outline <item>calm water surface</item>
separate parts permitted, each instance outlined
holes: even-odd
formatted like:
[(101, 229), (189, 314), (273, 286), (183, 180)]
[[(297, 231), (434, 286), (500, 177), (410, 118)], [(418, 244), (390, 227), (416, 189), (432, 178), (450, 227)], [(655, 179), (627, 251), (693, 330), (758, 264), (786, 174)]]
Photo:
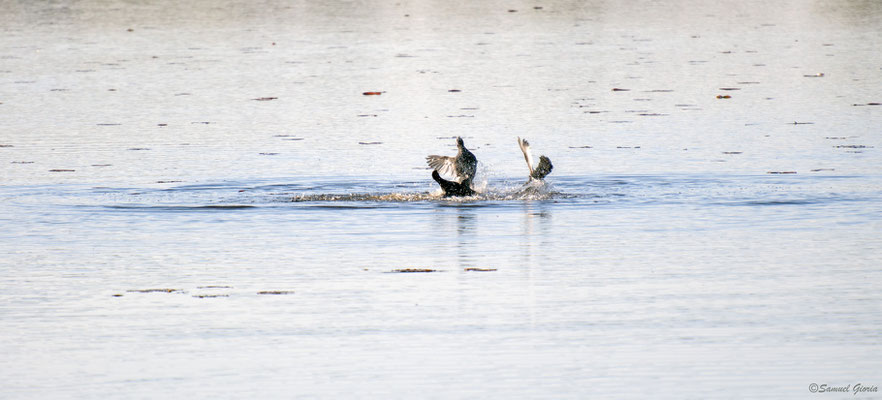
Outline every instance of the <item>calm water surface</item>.
[[(417, 2), (130, 2), (102, 1), (2, 2), (0, 16), (0, 377), (2, 398), (773, 398), (880, 398), (879, 393), (812, 394), (809, 384), (882, 386), (882, 168), (882, 52), (882, 5), (863, 1), (718, 2)], [(423, 160), (427, 154), (453, 154), (456, 135), (479, 157), (480, 197), (442, 200)], [(556, 166), (545, 187), (524, 193), (526, 171), (515, 137), (525, 137)]]

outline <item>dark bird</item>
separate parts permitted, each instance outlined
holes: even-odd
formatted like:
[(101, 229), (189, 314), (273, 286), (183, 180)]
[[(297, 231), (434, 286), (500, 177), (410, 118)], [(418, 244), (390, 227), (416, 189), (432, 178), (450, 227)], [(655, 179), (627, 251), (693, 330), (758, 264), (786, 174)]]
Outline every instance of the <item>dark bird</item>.
[(441, 187), (444, 193), (442, 197), (463, 196), (472, 196), (478, 194), (470, 188), (468, 184), (460, 183), (443, 179), (439, 174), (437, 170), (432, 172), (432, 177)]
[(448, 156), (430, 155), (426, 157), (427, 164), (437, 172), (447, 177), (453, 178), (457, 182), (469, 186), (475, 175), (477, 163), (477, 159), (472, 152), (465, 148), (464, 143), (461, 137), (456, 138), (458, 150), (457, 155), (452, 157)]
[(529, 142), (525, 139), (517, 138), (519, 146), (523, 153), (526, 162), (530, 172), (529, 181), (538, 180), (543, 180), (545, 176), (551, 173), (553, 166), (549, 158), (543, 155), (540, 156), (538, 165), (534, 168), (533, 163), (532, 155), (531, 155)]

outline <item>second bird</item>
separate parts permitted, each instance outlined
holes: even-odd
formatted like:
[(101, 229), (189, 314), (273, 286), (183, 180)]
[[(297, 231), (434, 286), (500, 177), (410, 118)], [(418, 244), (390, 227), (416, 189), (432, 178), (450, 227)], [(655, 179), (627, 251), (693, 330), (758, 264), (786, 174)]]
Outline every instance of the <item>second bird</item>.
[(456, 140), (458, 151), (455, 157), (447, 156), (431, 155), (426, 157), (428, 165), (436, 171), (443, 175), (453, 178), (456, 182), (468, 185), (475, 176), (477, 164), (477, 160), (473, 153), (466, 149), (462, 138), (457, 136)]

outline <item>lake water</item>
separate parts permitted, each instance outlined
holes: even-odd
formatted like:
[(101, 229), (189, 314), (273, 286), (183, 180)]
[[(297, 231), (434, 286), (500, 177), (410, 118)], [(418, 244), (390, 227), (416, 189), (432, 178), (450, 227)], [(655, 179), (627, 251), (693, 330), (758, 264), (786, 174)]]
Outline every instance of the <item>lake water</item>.
[[(879, 392), (815, 394), (809, 386), (882, 386), (882, 105), (882, 3), (871, 1), (647, 1), (331, 2), (231, 1), (155, 2), (97, 1), (0, 2), (0, 398), (881, 398)], [(456, 135), (479, 157), (479, 197), (443, 200), (424, 162), (427, 154), (454, 154)], [(525, 137), (556, 166), (545, 187), (522, 191), (527, 172), (516, 137)]]

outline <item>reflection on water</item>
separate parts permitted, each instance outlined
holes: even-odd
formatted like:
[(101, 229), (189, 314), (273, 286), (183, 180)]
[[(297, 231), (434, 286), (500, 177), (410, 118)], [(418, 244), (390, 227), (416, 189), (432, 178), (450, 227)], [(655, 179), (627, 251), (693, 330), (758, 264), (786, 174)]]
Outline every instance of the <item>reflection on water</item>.
[[(873, 1), (705, 2), (690, 1), (406, 2), (120, 2), (92, 1), (24, 2), (0, 0), (0, 303), (0, 397), (230, 397), (292, 397), (600, 398), (805, 398), (809, 384), (882, 384), (876, 360), (880, 357), (880, 251), (882, 109), (879, 41), (882, 6)], [(453, 154), (452, 136), (464, 136), (480, 162), (480, 196), (444, 199), (424, 163), (428, 153)], [(528, 175), (515, 137), (524, 137), (555, 162), (547, 186), (524, 185)]]
[(477, 234), (476, 229), (476, 217), (473, 210), (463, 207), (457, 209), (456, 222), (456, 240), (457, 238), (456, 248), (459, 253), (457, 260), (458, 260), (458, 268), (462, 269), (475, 264), (476, 258), (473, 253), (478, 244), (475, 238)]

